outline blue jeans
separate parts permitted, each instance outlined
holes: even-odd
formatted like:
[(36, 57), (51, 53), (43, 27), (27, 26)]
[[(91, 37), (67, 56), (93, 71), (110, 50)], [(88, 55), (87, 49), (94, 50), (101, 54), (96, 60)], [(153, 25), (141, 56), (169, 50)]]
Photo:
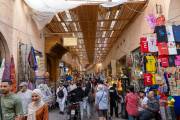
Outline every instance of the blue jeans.
[(136, 120), (136, 117), (129, 115), (128, 116), (128, 120)]

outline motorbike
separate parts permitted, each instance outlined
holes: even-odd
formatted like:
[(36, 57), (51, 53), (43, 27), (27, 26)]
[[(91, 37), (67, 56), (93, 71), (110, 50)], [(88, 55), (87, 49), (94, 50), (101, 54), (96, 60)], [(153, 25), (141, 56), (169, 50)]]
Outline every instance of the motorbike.
[(68, 106), (68, 108), (69, 120), (81, 120), (80, 110), (80, 106), (79, 102), (75, 103), (70, 103)]

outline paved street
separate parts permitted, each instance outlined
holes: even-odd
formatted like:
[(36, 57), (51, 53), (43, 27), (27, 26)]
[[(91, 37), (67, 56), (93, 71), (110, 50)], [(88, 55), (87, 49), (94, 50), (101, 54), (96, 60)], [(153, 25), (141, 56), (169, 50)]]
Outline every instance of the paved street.
[[(58, 110), (52, 110), (51, 112), (50, 110), (49, 116), (49, 120), (67, 120), (67, 116), (65, 115), (60, 115)], [(92, 114), (92, 118), (89, 120), (97, 120), (97, 116), (95, 111), (93, 116)], [(117, 118), (119, 119), (115, 118), (112, 120), (124, 120), (119, 118)], [(87, 118), (84, 118), (84, 120), (87, 120)]]

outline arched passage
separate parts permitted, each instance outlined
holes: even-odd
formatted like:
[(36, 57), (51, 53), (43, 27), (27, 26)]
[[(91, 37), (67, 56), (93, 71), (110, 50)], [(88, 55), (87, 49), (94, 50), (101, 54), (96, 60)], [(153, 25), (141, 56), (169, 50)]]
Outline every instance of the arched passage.
[(0, 64), (3, 58), (7, 59), (5, 60), (10, 60), (10, 54), (8, 46), (6, 41), (2, 33), (0, 31)]

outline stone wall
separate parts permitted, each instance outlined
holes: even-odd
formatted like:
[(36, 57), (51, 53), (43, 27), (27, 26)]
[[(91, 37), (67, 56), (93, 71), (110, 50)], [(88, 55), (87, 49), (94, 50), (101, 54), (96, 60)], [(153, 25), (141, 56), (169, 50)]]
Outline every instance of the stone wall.
[(40, 36), (40, 33), (31, 17), (31, 13), (29, 9), (23, 0), (1, 0), (0, 3), (0, 31), (3, 35), (6, 41), (10, 51), (10, 54), (14, 56), (15, 64), (17, 70), (18, 54), (18, 46), (19, 42), (21, 42), (25, 44), (29, 44), (31, 45), (37, 50), (43, 53), (43, 57), (44, 55), (44, 41), (43, 37)]

